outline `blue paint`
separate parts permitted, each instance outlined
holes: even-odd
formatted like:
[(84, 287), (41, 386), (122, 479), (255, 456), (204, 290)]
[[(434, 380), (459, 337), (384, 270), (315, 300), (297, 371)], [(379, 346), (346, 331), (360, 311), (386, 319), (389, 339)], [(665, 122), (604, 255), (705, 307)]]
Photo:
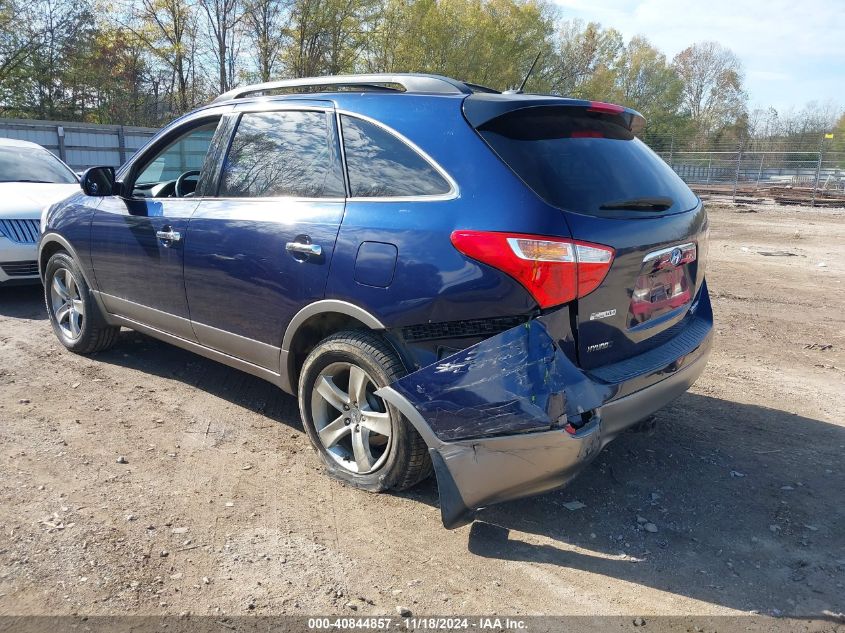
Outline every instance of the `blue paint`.
[(399, 251), (395, 245), (380, 242), (364, 241), (359, 247), (355, 263), (355, 281), (360, 284), (383, 288), (387, 288), (392, 283)]
[[(573, 362), (571, 348), (573, 342), (568, 327), (568, 309), (560, 310), (508, 330), (404, 377), (391, 385), (417, 409), (440, 440), (449, 441), (544, 431), (562, 427), (568, 422), (580, 425), (582, 413), (595, 411), (600, 416), (600, 407), (615, 399), (650, 386), (695, 362), (701, 354), (707, 351), (712, 334), (712, 312), (705, 286), (700, 294), (693, 313), (680, 332), (637, 362), (629, 362), (616, 373), (621, 380), (605, 380), (580, 368)], [(614, 376), (613, 366), (605, 367), (604, 376)]]
[[(663, 378), (695, 357), (694, 338), (681, 335), (696, 322), (708, 337), (713, 323), (704, 277), (705, 251), (693, 269), (696, 311), (686, 307), (639, 330), (626, 327), (627, 307), (645, 253), (681, 241), (703, 241), (707, 225), (703, 206), (665, 217), (610, 215), (598, 217), (552, 207), (530, 190), (486, 144), (464, 116), (466, 96), (375, 92), (330, 94), (249, 99), (203, 108), (172, 123), (117, 172), (118, 180), (130, 180), (136, 168), (189, 126), (212, 115), (225, 117), (216, 131), (197, 197), (128, 200), (115, 196), (99, 199), (75, 195), (52, 211), (48, 228), (71, 241), (98, 290), (213, 329), (193, 335), (213, 348), (218, 331), (277, 348), (295, 312), (319, 299), (339, 299), (364, 309), (386, 326), (386, 335), (413, 372), (395, 384), (397, 389), (416, 405), (441, 440), (544, 431)], [(430, 199), (224, 199), (215, 197), (223, 156), (241, 110), (300, 105), (372, 118), (408, 139), (447, 173), (456, 186), (453, 195)], [(513, 277), (461, 255), (450, 243), (450, 234), (457, 229), (514, 232), (583, 240), (614, 247), (617, 255), (606, 281), (589, 296), (541, 315), (532, 296)], [(531, 320), (491, 338), (453, 337), (421, 343), (404, 339), (404, 327), (518, 316)], [(303, 258), (286, 251), (285, 244), (306, 238), (323, 249), (319, 256)], [(182, 242), (165, 246), (154, 234), (165, 227), (183, 234)], [(601, 380), (623, 361), (634, 366), (620, 382)], [(484, 117), (506, 102), (531, 97), (498, 96), (484, 107)], [(233, 336), (229, 353), (235, 356), (257, 346), (241, 346)], [(608, 312), (616, 308), (616, 318), (590, 320), (590, 312)], [(591, 353), (591, 344), (609, 342), (608, 348)]]
[(594, 384), (572, 363), (555, 343), (545, 324), (539, 320), (532, 320), (462, 351), (397, 381), (392, 386), (410, 401), (426, 420), (438, 438), (444, 441), (550, 430), (552, 426), (565, 424), (567, 415), (577, 415), (582, 404), (598, 405), (612, 395), (613, 388)]
[[(195, 322), (271, 345), (280, 346), (286, 325), (299, 310), (312, 302), (323, 298), (338, 229), (343, 213), (343, 202), (240, 198), (223, 200), (203, 199), (191, 219), (185, 246), (184, 286), (192, 318)], [(286, 251), (286, 243), (298, 241), (305, 235), (322, 249), (322, 256), (303, 258)]]
[(186, 235), (189, 220), (198, 204), (198, 200), (169, 198), (126, 201), (113, 195), (103, 198), (92, 219), (90, 230), (91, 259), (99, 290), (104, 293), (186, 319), (190, 317), (182, 279), (185, 240), (165, 246), (156, 235), (157, 231), (170, 230)]

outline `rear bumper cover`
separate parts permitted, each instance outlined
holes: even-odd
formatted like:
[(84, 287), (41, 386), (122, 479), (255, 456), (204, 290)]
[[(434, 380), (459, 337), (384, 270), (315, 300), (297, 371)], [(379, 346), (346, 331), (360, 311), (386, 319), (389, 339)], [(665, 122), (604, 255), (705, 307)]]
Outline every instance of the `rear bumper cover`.
[[(569, 482), (620, 432), (644, 419), (685, 392), (703, 372), (712, 346), (712, 315), (705, 287), (699, 303), (695, 335), (679, 347), (677, 339), (669, 342), (674, 357), (659, 368), (645, 366), (642, 374), (618, 383), (607, 383), (573, 365), (551, 338), (541, 318), (515, 328), (414, 373), (376, 392), (399, 410), (411, 421), (428, 445), (438, 482), (442, 520), (447, 529), (470, 523), (476, 510), (486, 506), (555, 489)], [(488, 435), (455, 439), (455, 435), (481, 431), (481, 424)], [(573, 433), (563, 428), (570, 420), (585, 423)]]

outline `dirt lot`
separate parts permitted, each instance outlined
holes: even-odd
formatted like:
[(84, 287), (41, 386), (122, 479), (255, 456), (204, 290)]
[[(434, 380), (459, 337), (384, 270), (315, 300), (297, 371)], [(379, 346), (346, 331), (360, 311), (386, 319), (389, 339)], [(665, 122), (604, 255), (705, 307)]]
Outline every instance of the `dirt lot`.
[[(0, 289), (0, 614), (249, 614), (391, 614), (401, 605), (418, 614), (739, 614), (838, 614), (845, 611), (845, 221), (845, 211), (766, 207), (738, 208), (713, 204), (709, 276), (718, 334), (708, 370), (691, 391), (659, 414), (655, 433), (629, 433), (617, 440), (566, 490), (486, 509), (474, 525), (449, 532), (441, 527), (434, 482), (399, 496), (373, 496), (324, 477), (302, 429), (295, 401), (262, 381), (126, 330), (114, 350), (89, 359), (66, 352), (52, 335), (37, 289)], [(655, 524), (657, 533), (644, 530), (637, 516)], [(575, 499), (586, 507), (570, 511), (562, 504)]]

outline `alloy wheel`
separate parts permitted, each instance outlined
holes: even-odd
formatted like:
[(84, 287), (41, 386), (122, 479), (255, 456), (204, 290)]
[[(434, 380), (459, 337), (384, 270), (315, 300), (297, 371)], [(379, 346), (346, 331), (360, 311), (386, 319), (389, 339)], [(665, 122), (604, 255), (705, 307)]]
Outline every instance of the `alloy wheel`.
[(85, 315), (85, 309), (78, 284), (72, 272), (66, 268), (58, 268), (53, 274), (50, 289), (51, 305), (54, 318), (56, 324), (66, 338), (73, 340), (77, 339), (81, 336)]
[(373, 394), (378, 388), (370, 376), (359, 366), (346, 362), (337, 362), (331, 364), (321, 371), (313, 387), (311, 407), (312, 418), (319, 440), (327, 453), (339, 466), (353, 473), (362, 475), (370, 473), (381, 467), (387, 459), (391, 446), (392, 422), (384, 400)]

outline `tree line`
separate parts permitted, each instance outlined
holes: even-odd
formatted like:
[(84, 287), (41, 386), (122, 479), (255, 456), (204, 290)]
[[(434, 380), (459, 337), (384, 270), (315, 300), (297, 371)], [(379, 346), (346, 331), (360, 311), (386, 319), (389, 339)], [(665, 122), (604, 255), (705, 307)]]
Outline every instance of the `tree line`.
[(0, 112), (1, 116), (157, 126), (238, 85), (281, 78), (357, 72), (433, 72), (501, 89), (518, 87), (538, 53), (540, 58), (525, 90), (622, 103), (642, 111), (648, 121), (647, 134), (657, 146), (680, 138), (700, 147), (748, 138), (803, 135), (814, 138), (845, 120), (840, 108), (810, 104), (802, 111), (748, 110), (742, 65), (734, 52), (714, 42), (696, 42), (670, 59), (642, 35), (626, 40), (618, 30), (567, 18), (550, 0), (113, 0), (0, 0)]

